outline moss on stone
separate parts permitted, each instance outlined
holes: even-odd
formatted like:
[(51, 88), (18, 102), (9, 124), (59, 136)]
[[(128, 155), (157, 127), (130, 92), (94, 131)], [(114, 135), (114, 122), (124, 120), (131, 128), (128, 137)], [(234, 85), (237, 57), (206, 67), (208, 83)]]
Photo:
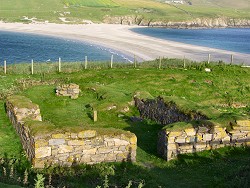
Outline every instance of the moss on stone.
[(32, 136), (42, 138), (51, 137), (52, 134), (64, 134), (69, 132), (72, 133), (78, 133), (83, 131), (92, 130), (97, 132), (97, 136), (102, 135), (115, 136), (123, 134), (124, 135), (129, 138), (133, 138), (134, 136), (134, 134), (128, 131), (112, 128), (98, 128), (77, 126), (73, 127), (59, 127), (49, 122), (43, 121), (35, 121), (27, 120), (24, 125), (29, 127)]
[(8, 97), (7, 96), (7, 101), (8, 101), (14, 105), (14, 106), (18, 108), (22, 108), (35, 109), (35, 110), (38, 109), (38, 105), (33, 103), (32, 102), (30, 99), (24, 96), (17, 95), (13, 95)]

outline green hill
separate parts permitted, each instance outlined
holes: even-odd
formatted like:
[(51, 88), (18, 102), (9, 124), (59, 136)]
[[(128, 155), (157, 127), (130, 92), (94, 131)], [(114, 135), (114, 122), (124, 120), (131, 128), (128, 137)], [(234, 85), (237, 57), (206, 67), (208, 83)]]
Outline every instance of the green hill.
[(94, 22), (101, 22), (111, 20), (111, 22), (115, 22), (114, 18), (127, 16), (132, 19), (141, 18), (150, 21), (189, 21), (198, 18), (223, 18), (250, 19), (250, 9), (249, 0), (184, 0), (183, 4), (175, 3), (166, 3), (165, 1), (157, 0), (80, 0), (42, 0), (44, 1), (36, 0), (1, 0), (0, 9), (0, 20), (11, 22), (30, 22), (32, 17), (36, 21), (47, 21), (59, 23), (65, 22), (81, 23), (85, 20), (90, 20)]

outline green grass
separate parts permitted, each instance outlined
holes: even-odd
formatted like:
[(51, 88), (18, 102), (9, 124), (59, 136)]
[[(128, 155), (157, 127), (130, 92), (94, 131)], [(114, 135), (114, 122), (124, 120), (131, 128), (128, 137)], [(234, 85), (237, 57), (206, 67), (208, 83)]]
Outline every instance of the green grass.
[[(123, 65), (114, 63), (114, 69), (109, 69), (107, 64), (90, 64), (91, 69), (83, 70), (79, 63), (63, 64), (62, 73), (57, 73), (57, 69), (50, 64), (43, 64), (42, 71), (37, 64), (36, 75), (30, 75), (29, 64), (15, 65), (8, 67), (9, 74), (5, 75), (1, 72), (0, 92), (2, 97), (0, 101), (0, 122), (1, 127), (0, 140), (0, 153), (3, 157), (5, 152), (19, 159), (21, 146), (15, 133), (6, 116), (4, 109), (5, 92), (27, 96), (35, 103), (39, 104), (44, 122), (52, 122), (58, 130), (69, 129), (88, 128), (101, 129), (114, 128), (134, 132), (138, 139), (137, 162), (133, 164), (118, 163), (76, 167), (71, 169), (48, 169), (41, 172), (47, 174), (53, 172), (54, 185), (68, 185), (68, 187), (95, 187), (103, 183), (104, 176), (108, 175), (111, 185), (126, 186), (129, 180), (133, 180), (133, 185), (138, 185), (141, 180), (145, 180), (145, 187), (225, 187), (249, 187), (249, 174), (250, 150), (246, 148), (233, 149), (229, 148), (186, 155), (181, 155), (177, 160), (166, 162), (157, 155), (157, 135), (162, 126), (150, 121), (134, 122), (130, 121), (130, 116), (139, 116), (138, 111), (127, 103), (132, 101), (134, 95), (140, 93), (142, 98), (153, 98), (160, 96), (171, 99), (181, 105), (183, 109), (190, 109), (195, 108), (210, 113), (210, 109), (214, 110), (210, 116), (212, 120), (219, 120), (223, 122), (239, 117), (249, 118), (250, 78), (250, 69), (237, 66), (220, 64), (218, 65), (201, 63), (192, 65), (187, 63), (187, 70), (181, 67), (183, 61), (164, 59), (162, 63), (162, 69), (157, 69), (158, 61), (141, 63), (135, 70), (130, 64)], [(67, 97), (56, 97), (54, 89), (59, 83), (74, 83), (79, 84), (82, 91), (78, 99), (74, 100)], [(92, 119), (93, 108), (98, 111), (98, 121), (94, 123)], [(131, 109), (128, 113), (120, 112), (126, 105)], [(209, 73), (204, 71), (204, 67), (210, 67), (213, 71)], [(37, 171), (30, 170), (31, 176), (31, 185), (34, 175)], [(118, 108), (108, 111), (106, 108), (113, 105)], [(247, 107), (235, 108), (236, 104), (244, 105)]]
[(114, 7), (119, 6), (116, 3), (111, 0), (65, 0), (62, 2), (66, 5), (71, 6), (78, 6), (95, 7)]
[(246, 19), (250, 18), (250, 9), (248, 0), (232, 1), (234, 0), (220, 2), (218, 1), (214, 2), (198, 0), (194, 0), (192, 6), (188, 5), (180, 5), (174, 6), (154, 0), (136, 0), (138, 1), (130, 0), (46, 0), (42, 1), (38, 0), (23, 0), (22, 2), (18, 0), (2, 0), (0, 8), (0, 20), (12, 22), (31, 22), (23, 19), (23, 16), (33, 17), (37, 18), (37, 21), (47, 21), (58, 23), (63, 23), (58, 17), (63, 17), (72, 23), (82, 23), (82, 20), (88, 19), (97, 22), (102, 22), (105, 17), (119, 17), (127, 15), (130, 16), (137, 16), (142, 17), (144, 21), (189, 21), (198, 18), (216, 18), (220, 17)]
[(14, 156), (18, 156), (21, 152), (22, 151), (22, 147), (18, 137), (13, 127), (9, 121), (9, 120), (5, 112), (4, 103), (1, 99), (0, 104), (0, 158), (6, 155), (7, 155), (10, 157)]

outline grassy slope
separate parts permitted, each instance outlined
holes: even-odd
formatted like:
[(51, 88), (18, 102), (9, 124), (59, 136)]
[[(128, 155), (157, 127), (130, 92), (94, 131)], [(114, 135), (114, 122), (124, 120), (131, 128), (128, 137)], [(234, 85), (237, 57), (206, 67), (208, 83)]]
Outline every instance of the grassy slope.
[[(137, 91), (143, 91), (144, 95), (156, 97), (160, 95), (181, 97), (201, 104), (205, 106), (212, 106), (224, 113), (229, 114), (240, 114), (249, 113), (249, 109), (245, 108), (241, 109), (236, 109), (219, 106), (222, 104), (227, 104), (229, 99), (249, 106), (249, 88), (250, 70), (246, 68), (223, 66), (214, 67), (212, 73), (206, 73), (202, 71), (191, 68), (187, 70), (176, 68), (170, 68), (159, 70), (155, 68), (146, 69), (141, 67), (140, 69), (125, 68), (121, 69), (112, 69), (84, 70), (79, 72), (69, 73), (48, 73), (41, 77), (44, 80), (57, 80), (63, 82), (73, 82), (79, 84), (82, 91), (81, 96), (76, 100), (71, 100), (66, 97), (56, 97), (53, 90), (56, 86), (36, 86), (23, 91), (16, 90), (16, 91), (29, 97), (36, 103), (40, 105), (44, 120), (53, 122), (58, 126), (83, 126), (90, 125), (96, 127), (113, 127), (130, 131), (136, 134), (138, 138), (137, 163), (134, 165), (115, 164), (115, 174), (109, 176), (111, 183), (125, 186), (130, 179), (136, 182), (144, 179), (146, 183), (146, 187), (155, 187), (159, 186), (166, 187), (195, 187), (200, 186), (205, 187), (220, 186), (224, 187), (229, 186), (245, 186), (248, 175), (250, 150), (239, 149), (237, 150), (225, 149), (204, 152), (192, 155), (183, 155), (177, 161), (167, 162), (158, 157), (156, 152), (157, 134), (162, 127), (150, 121), (146, 121), (134, 123), (129, 120), (129, 116), (138, 115), (138, 113), (134, 108), (130, 107), (131, 111), (123, 117), (118, 117), (119, 112), (132, 98), (133, 94)], [(5, 115), (3, 104), (1, 100), (1, 107), (0, 116), (2, 129), (1, 130), (1, 135), (13, 135), (4, 139), (0, 139), (1, 151), (1, 156), (5, 150), (16, 156), (19, 156), (20, 146), (18, 140)], [(100, 177), (100, 171), (94, 173), (94, 166), (89, 173), (85, 173), (81, 176), (73, 176), (62, 181), (70, 181), (73, 187), (96, 187), (96, 184), (103, 184), (95, 178)], [(6, 89), (16, 85), (14, 80), (22, 78), (28, 78), (32, 80), (40, 80), (41, 76), (37, 74), (32, 76), (25, 74), (20, 75), (13, 74), (6, 77), (1, 77), (0, 88)], [(94, 124), (88, 115), (92, 110), (88, 108), (89, 104), (98, 109), (98, 122)], [(117, 104), (117, 110), (106, 111), (106, 107), (113, 104)], [(92, 92), (94, 87), (97, 92)], [(112, 167), (108, 163), (107, 168)], [(230, 99), (226, 94), (230, 94)], [(8, 81), (2, 82), (7, 79)]]
[[(16, 0), (2, 0), (0, 8), (0, 20), (11, 21), (22, 21), (23, 16), (34, 17), (38, 18), (38, 20), (43, 21), (48, 20), (54, 22), (61, 22), (58, 17), (63, 17), (62, 15), (69, 20), (76, 22), (81, 22), (83, 19), (87, 19), (98, 22), (102, 21), (104, 16), (108, 15), (111, 16), (136, 15), (142, 15), (145, 19), (162, 20), (169, 20), (173, 21), (184, 20), (188, 20), (199, 17), (219, 17), (246, 18), (250, 19), (249, 11), (250, 9), (248, 0), (233, 1), (234, 0), (226, 1), (215, 1), (212, 3), (209, 1), (193, 0), (193, 6), (185, 5), (177, 5), (177, 7), (171, 6), (161, 2), (152, 0), (115, 0), (111, 1), (109, 0), (101, 1), (97, 0), (93, 1), (73, 0), (46, 0), (42, 1), (36, 0), (26, 0), (22, 1)], [(65, 8), (65, 5), (69, 5), (69, 8)], [(70, 14), (64, 13), (66, 12), (70, 12)], [(189, 11), (189, 14), (185, 13)]]

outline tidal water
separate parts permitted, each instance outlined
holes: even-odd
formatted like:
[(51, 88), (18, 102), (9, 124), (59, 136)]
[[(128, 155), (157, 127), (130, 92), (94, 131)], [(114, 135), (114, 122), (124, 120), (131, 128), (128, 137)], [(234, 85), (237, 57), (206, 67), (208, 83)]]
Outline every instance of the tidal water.
[(59, 56), (63, 62), (69, 62), (84, 61), (86, 55), (89, 61), (110, 61), (112, 54), (114, 62), (130, 62), (132, 58), (115, 50), (96, 45), (91, 44), (84, 42), (75, 40), (39, 35), (0, 31), (0, 63), (2, 64), (5, 59), (9, 64), (17, 63), (30, 62), (32, 58), (36, 62), (53, 62), (58, 61)]
[(250, 28), (240, 28), (234, 29), (236, 28), (216, 29), (177, 29), (155, 28), (151, 28), (136, 28), (131, 30), (134, 32), (145, 35), (158, 38), (195, 45), (208, 47), (220, 49), (243, 53), (250, 54)]

